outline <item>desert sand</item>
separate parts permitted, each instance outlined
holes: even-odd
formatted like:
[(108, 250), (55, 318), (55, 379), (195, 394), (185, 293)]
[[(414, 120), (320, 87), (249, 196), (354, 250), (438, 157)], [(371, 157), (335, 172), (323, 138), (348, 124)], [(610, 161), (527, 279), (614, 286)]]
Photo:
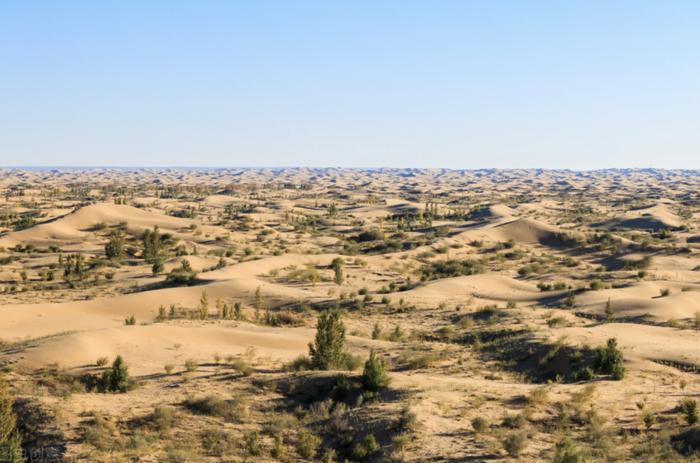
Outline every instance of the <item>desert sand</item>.
[[(534, 170), (348, 169), (283, 169), (4, 169), (0, 174), (0, 364), (12, 392), (25, 448), (48, 448), (59, 461), (213, 462), (218, 461), (396, 461), (417, 462), (510, 461), (691, 461), (698, 440), (690, 404), (700, 392), (700, 171), (614, 170), (587, 172)], [(309, 368), (307, 358), (321, 312), (339, 310), (345, 327), (346, 364), (328, 369)], [(95, 383), (119, 355), (128, 367), (130, 385), (125, 392), (101, 390)], [(362, 367), (373, 350), (384, 361), (390, 382), (377, 390), (367, 390)], [(612, 338), (623, 358), (613, 372), (596, 360)], [(108, 256), (106, 244), (117, 234), (121, 240), (118, 256)], [(145, 233), (158, 235), (158, 247), (148, 255)], [(341, 278), (332, 267), (342, 261)]]

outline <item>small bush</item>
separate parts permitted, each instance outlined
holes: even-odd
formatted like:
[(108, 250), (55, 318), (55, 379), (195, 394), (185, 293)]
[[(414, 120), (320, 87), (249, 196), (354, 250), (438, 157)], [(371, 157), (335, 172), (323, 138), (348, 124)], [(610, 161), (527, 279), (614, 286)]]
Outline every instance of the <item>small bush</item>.
[(244, 436), (244, 440), (246, 449), (249, 455), (253, 456), (257, 456), (261, 455), (263, 450), (262, 445), (259, 434), (255, 431), (251, 431)]
[(389, 383), (389, 378), (386, 369), (385, 363), (382, 358), (378, 358), (373, 350), (371, 350), (370, 355), (364, 366), (364, 370), (361, 378), (363, 386), (370, 391), (375, 391), (386, 387)]
[(585, 463), (585, 458), (581, 451), (576, 447), (571, 439), (566, 437), (557, 443), (555, 449), (554, 463)]
[(427, 263), (420, 269), (421, 275), (421, 280), (425, 281), (451, 277), (455, 277), (465, 275), (472, 275), (484, 272), (482, 264), (469, 260), (446, 260), (444, 261), (440, 261)]
[(312, 367), (312, 363), (308, 356), (302, 354), (284, 366), (285, 371), (297, 371), (310, 370)]
[(201, 398), (188, 398), (183, 402), (183, 406), (192, 412), (210, 416), (216, 416), (222, 418), (226, 421), (231, 422), (240, 422), (248, 415), (248, 409), (246, 404), (243, 399), (239, 397), (235, 399), (227, 400), (222, 399), (213, 395), (209, 395)]
[(401, 433), (392, 437), (392, 446), (395, 452), (403, 452), (409, 444), (411, 439), (410, 435), (405, 433)]
[(193, 372), (197, 370), (199, 366), (198, 362), (196, 360), (192, 359), (187, 359), (184, 365), (187, 372)]
[(116, 392), (123, 393), (127, 392), (132, 385), (128, 372), (128, 368), (121, 356), (117, 356), (114, 361), (111, 369), (104, 372), (103, 373), (97, 384), (98, 390), (105, 392)]
[(297, 451), (302, 458), (309, 459), (313, 459), (316, 454), (321, 442), (320, 438), (305, 429), (301, 429), (297, 435), (296, 448)]
[(692, 426), (698, 423), (699, 417), (697, 403), (695, 400), (689, 399), (684, 399), (680, 404), (680, 411), (684, 414), (687, 424)]
[(528, 442), (528, 438), (526, 433), (522, 431), (511, 433), (504, 438), (503, 443), (504, 448), (508, 454), (510, 456), (514, 458), (520, 456), (527, 446)]
[(598, 373), (612, 375), (613, 379), (619, 380), (624, 378), (625, 373), (623, 353), (617, 348), (617, 342), (615, 338), (610, 338), (607, 342), (607, 346), (597, 348), (595, 353), (594, 368)]
[(373, 434), (367, 434), (361, 443), (357, 443), (353, 449), (353, 456), (358, 459), (363, 459), (375, 453), (379, 450), (379, 445), (376, 438)]
[(173, 427), (179, 419), (179, 415), (176, 409), (171, 407), (159, 406), (154, 409), (154, 410), (150, 417), (150, 420), (155, 426), (159, 431), (165, 431)]
[(207, 455), (212, 456), (220, 456), (224, 454), (229, 445), (228, 442), (228, 435), (223, 431), (216, 428), (209, 428), (201, 432), (200, 436), (202, 448)]
[(482, 433), (488, 430), (489, 426), (488, 422), (485, 418), (481, 417), (476, 417), (471, 421), (472, 427), (475, 433)]
[(253, 368), (246, 363), (243, 359), (234, 359), (231, 363), (231, 368), (240, 373), (244, 376), (250, 376), (253, 372)]

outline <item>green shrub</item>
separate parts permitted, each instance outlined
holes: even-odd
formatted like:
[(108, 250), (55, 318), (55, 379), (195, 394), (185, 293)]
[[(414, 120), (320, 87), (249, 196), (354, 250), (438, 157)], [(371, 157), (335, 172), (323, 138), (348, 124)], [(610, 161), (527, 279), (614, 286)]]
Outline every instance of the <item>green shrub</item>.
[(167, 275), (166, 280), (167, 283), (178, 285), (190, 285), (196, 282), (197, 273), (193, 271), (188, 261), (184, 259), (181, 264), (181, 267), (174, 269)]
[(315, 435), (305, 429), (301, 429), (297, 435), (296, 448), (297, 451), (301, 457), (306, 459), (310, 459), (314, 458), (321, 443), (321, 439)]
[(455, 277), (465, 275), (472, 275), (482, 273), (484, 269), (482, 265), (476, 262), (469, 260), (446, 260), (442, 261), (432, 262), (426, 264), (420, 269), (421, 275), (421, 280), (425, 281), (451, 277)]
[(183, 406), (192, 412), (204, 415), (220, 417), (229, 422), (242, 422), (248, 414), (248, 408), (243, 398), (239, 397), (233, 399), (227, 400), (222, 399), (213, 395), (209, 395), (199, 398), (188, 398), (183, 402)]
[(680, 404), (680, 410), (684, 415), (688, 425), (694, 425), (698, 423), (699, 417), (697, 403), (694, 399), (684, 399)]
[(595, 353), (594, 368), (597, 373), (612, 375), (613, 379), (619, 380), (624, 378), (625, 372), (623, 353), (617, 348), (617, 342), (615, 338), (610, 338), (607, 342), (607, 346), (597, 348)]
[(223, 431), (216, 428), (208, 428), (200, 433), (202, 448), (207, 455), (212, 456), (222, 456), (228, 447), (228, 435)]
[(353, 449), (353, 456), (358, 459), (363, 459), (377, 452), (380, 448), (375, 436), (372, 434), (367, 434), (361, 443), (357, 443)]
[(403, 452), (409, 444), (411, 440), (410, 435), (406, 433), (402, 433), (392, 437), (392, 446), (395, 452)]
[(327, 310), (320, 314), (317, 324), (317, 331), (314, 343), (309, 343), (309, 351), (311, 362), (311, 366), (315, 369), (326, 370), (340, 367), (343, 363), (344, 355), (345, 328), (339, 310)]
[(159, 431), (165, 431), (173, 427), (179, 419), (179, 415), (176, 409), (171, 407), (161, 406), (157, 406), (154, 410), (150, 417), (150, 420), (155, 426)]
[(121, 356), (117, 356), (114, 361), (111, 369), (104, 372), (98, 382), (98, 389), (104, 392), (116, 392), (123, 393), (127, 392), (132, 385), (128, 372), (128, 368)]
[(519, 431), (508, 434), (504, 439), (503, 444), (504, 448), (508, 454), (510, 456), (515, 458), (519, 456), (527, 446), (528, 442), (527, 434), (523, 431)]
[(308, 356), (302, 354), (284, 366), (284, 371), (299, 371), (308, 370), (312, 368), (312, 363)]
[(247, 451), (249, 455), (254, 456), (260, 456), (262, 453), (262, 445), (259, 434), (255, 430), (247, 433), (244, 437), (245, 446)]
[(13, 409), (14, 399), (10, 393), (9, 389), (3, 379), (0, 379), (0, 456), (4, 462), (13, 463), (19, 463), (24, 461), (22, 455), (21, 438), (16, 428), (17, 419)]
[(485, 418), (481, 417), (475, 417), (471, 422), (473, 429), (475, 433), (482, 433), (488, 430), (489, 425), (487, 420)]
[(375, 391), (386, 387), (389, 383), (389, 378), (386, 369), (385, 361), (381, 358), (378, 358), (373, 350), (371, 350), (370, 355), (364, 366), (364, 370), (361, 378), (363, 386), (370, 391)]
[(584, 463), (585, 459), (581, 451), (576, 447), (571, 439), (566, 437), (557, 443), (555, 449), (554, 463)]
[(197, 370), (199, 366), (198, 362), (196, 360), (192, 359), (187, 359), (184, 365), (187, 372), (193, 372)]

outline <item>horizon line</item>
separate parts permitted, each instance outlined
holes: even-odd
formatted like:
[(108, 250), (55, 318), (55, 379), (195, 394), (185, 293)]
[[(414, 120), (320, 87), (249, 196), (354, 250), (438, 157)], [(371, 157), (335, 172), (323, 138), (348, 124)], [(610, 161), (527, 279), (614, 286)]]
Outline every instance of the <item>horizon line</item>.
[(158, 169), (216, 170), (231, 169), (264, 170), (304, 169), (321, 170), (335, 169), (342, 170), (436, 170), (459, 171), (558, 171), (581, 172), (616, 171), (700, 171), (700, 167), (678, 167), (674, 168), (656, 167), (606, 167), (587, 169), (583, 169), (564, 167), (471, 167), (467, 168), (445, 167), (389, 166), (310, 166), (298, 165), (276, 166), (200, 166), (178, 165), (148, 165), (140, 166), (118, 165), (0, 165), (0, 170), (56, 170), (113, 169), (119, 170)]

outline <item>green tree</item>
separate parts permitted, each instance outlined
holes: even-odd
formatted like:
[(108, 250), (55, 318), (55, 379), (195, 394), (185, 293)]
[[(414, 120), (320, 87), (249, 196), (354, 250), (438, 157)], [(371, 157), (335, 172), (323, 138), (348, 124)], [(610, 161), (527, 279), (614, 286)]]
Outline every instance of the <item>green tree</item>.
[(369, 390), (374, 391), (384, 388), (389, 384), (389, 377), (386, 371), (386, 366), (384, 360), (376, 356), (375, 351), (371, 349), (369, 358), (365, 363), (361, 380), (365, 388)]
[(375, 322), (372, 333), (372, 339), (376, 340), (381, 338), (381, 328), (378, 323), (379, 322)]
[(691, 399), (684, 399), (679, 406), (681, 410), (685, 416), (688, 425), (695, 425), (699, 420), (698, 408), (696, 400)]
[(612, 375), (613, 379), (619, 380), (624, 378), (625, 372), (623, 353), (617, 348), (617, 342), (615, 338), (608, 339), (606, 347), (601, 347), (597, 348), (595, 354), (594, 367), (597, 373)]
[(12, 408), (14, 401), (6, 384), (2, 378), (0, 378), (0, 456), (3, 462), (12, 463), (18, 463), (23, 461), (21, 446), (21, 439), (16, 427), (16, 416)]
[(156, 258), (153, 260), (152, 269), (152, 273), (153, 275), (157, 275), (162, 272), (163, 272), (164, 268), (164, 264), (162, 259), (160, 258)]
[(260, 314), (263, 308), (263, 300), (260, 286), (259, 285), (256, 289), (255, 296), (255, 320), (258, 321), (260, 320)]
[(162, 248), (162, 241), (158, 226), (156, 224), (152, 230), (146, 229), (142, 235), (143, 249), (143, 257), (145, 260), (150, 262), (159, 256)]
[(113, 230), (108, 241), (105, 245), (105, 253), (106, 257), (110, 259), (117, 260), (123, 258), (124, 252), (124, 238), (120, 230)]
[(101, 387), (104, 391), (126, 393), (130, 385), (130, 380), (128, 372), (128, 368), (121, 356), (117, 356), (114, 361), (111, 369), (103, 373), (101, 381)]
[(611, 324), (614, 320), (614, 313), (611, 302), (610, 298), (609, 297), (606, 303), (605, 310), (606, 322)]
[(326, 370), (339, 367), (342, 363), (344, 356), (343, 350), (345, 338), (345, 328), (341, 318), (340, 310), (327, 310), (320, 314), (317, 323), (317, 330), (314, 342), (309, 344), (309, 350), (312, 368), (317, 369)]
[(203, 291), (201, 295), (198, 307), (198, 312), (200, 320), (206, 320), (208, 316), (209, 310), (209, 304), (207, 292)]
[(334, 280), (337, 285), (341, 285), (344, 280), (343, 269), (344, 261), (341, 257), (337, 257), (332, 261), (331, 266), (334, 271)]

